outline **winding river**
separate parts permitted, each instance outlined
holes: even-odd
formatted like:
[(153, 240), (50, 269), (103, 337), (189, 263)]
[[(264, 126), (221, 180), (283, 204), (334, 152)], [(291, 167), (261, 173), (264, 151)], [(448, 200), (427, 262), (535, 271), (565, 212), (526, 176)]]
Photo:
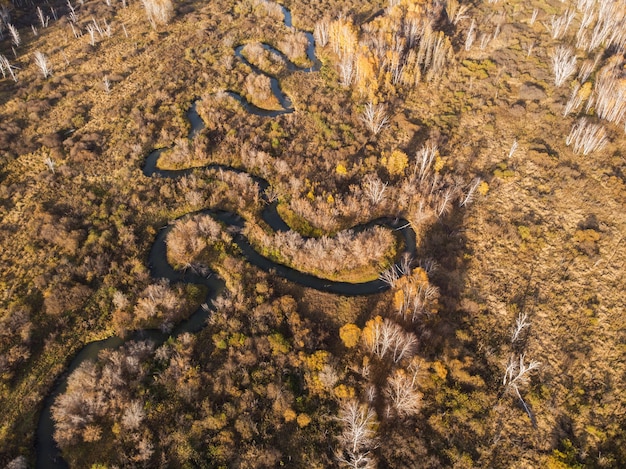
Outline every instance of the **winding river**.
[[(66, 372), (58, 378), (52, 390), (45, 398), (36, 433), (36, 467), (42, 469), (68, 468), (53, 437), (54, 429), (51, 408), (57, 396), (66, 392), (68, 376), (86, 360), (95, 360), (101, 350), (117, 348), (130, 340), (150, 340), (158, 346), (170, 337), (176, 337), (185, 332), (195, 333), (203, 328), (210, 313), (209, 309), (201, 307), (167, 334), (158, 330), (138, 330), (126, 339), (114, 337), (86, 344), (73, 358)], [(316, 277), (274, 262), (258, 253), (240, 233), (233, 237), (244, 257), (249, 263), (273, 274), (304, 286), (326, 292), (352, 296), (378, 293), (388, 287), (380, 280), (358, 283), (336, 282)], [(224, 289), (224, 282), (214, 274), (200, 275), (190, 270), (182, 271), (173, 269), (167, 261), (166, 250), (166, 238), (173, 225), (169, 224), (159, 231), (149, 254), (150, 271), (153, 278), (166, 278), (173, 282), (199, 284), (208, 287), (208, 295), (204, 303), (208, 304)], [(143, 169), (144, 176), (155, 178), (178, 178), (197, 169), (220, 169), (228, 171), (246, 172), (240, 169), (216, 164), (209, 164), (199, 168), (179, 170), (162, 170), (157, 167), (158, 160), (165, 149), (159, 149), (151, 152), (146, 159)], [(415, 250), (415, 234), (404, 219), (380, 218), (352, 228), (355, 232), (376, 225), (385, 226), (396, 231), (404, 237), (405, 253), (413, 255)], [(278, 80), (271, 76), (273, 91), (284, 110), (270, 111), (256, 107), (234, 92), (228, 93), (240, 102), (249, 113), (268, 117), (293, 112), (292, 103), (281, 89)], [(288, 70), (294, 72), (307, 72), (319, 70), (321, 64), (315, 55), (314, 39), (311, 33), (306, 32), (309, 42), (307, 56), (313, 65), (309, 68), (296, 67), (283, 53), (266, 44), (262, 45), (267, 49), (278, 54), (285, 60)], [(223, 210), (207, 209), (197, 212), (213, 217), (228, 226), (243, 228), (244, 221), (238, 214)], [(263, 219), (276, 231), (285, 231), (290, 229), (277, 212), (276, 203), (268, 203), (262, 214)], [(195, 101), (186, 114), (191, 127), (188, 139), (193, 139), (205, 126), (197, 112)], [(269, 183), (258, 176), (250, 175), (257, 184), (262, 198)], [(246, 60), (241, 52), (243, 45), (235, 48), (236, 56), (257, 73), (264, 73)], [(282, 6), (286, 27), (292, 27), (290, 11)]]

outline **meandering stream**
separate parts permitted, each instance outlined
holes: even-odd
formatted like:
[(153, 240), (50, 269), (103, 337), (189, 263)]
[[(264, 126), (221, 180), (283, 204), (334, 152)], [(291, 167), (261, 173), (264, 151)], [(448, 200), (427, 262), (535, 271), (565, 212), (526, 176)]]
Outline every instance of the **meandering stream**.
[[(73, 358), (67, 370), (56, 382), (52, 390), (45, 399), (38, 425), (36, 438), (37, 468), (68, 468), (53, 437), (54, 431), (51, 408), (57, 396), (65, 392), (69, 375), (86, 360), (95, 360), (101, 350), (116, 348), (131, 340), (150, 340), (158, 346), (171, 336), (175, 337), (186, 332), (193, 333), (203, 329), (211, 310), (201, 307), (169, 333), (164, 333), (158, 330), (137, 330), (128, 338), (113, 337), (85, 345)], [(335, 282), (310, 275), (272, 261), (258, 253), (240, 233), (233, 237), (244, 257), (249, 263), (295, 283), (322, 291), (346, 295), (363, 295), (381, 292), (386, 286), (380, 279), (363, 283)], [(173, 225), (162, 227), (157, 235), (148, 257), (151, 275), (155, 278), (166, 278), (173, 282), (199, 284), (208, 287), (207, 304), (224, 288), (224, 283), (214, 273), (204, 277), (190, 270), (182, 271), (173, 269), (166, 259), (166, 238)], [(415, 248), (415, 234), (404, 219), (381, 218), (353, 228), (358, 231), (375, 225), (385, 226), (398, 231), (404, 238), (405, 252), (413, 255)], [(292, 103), (282, 91), (277, 78), (271, 77), (273, 91), (284, 109), (280, 111), (269, 111), (256, 107), (234, 92), (229, 93), (239, 101), (249, 113), (271, 117), (293, 111)], [(179, 178), (197, 169), (171, 170), (158, 170), (158, 161), (164, 149), (158, 149), (151, 152), (146, 159), (143, 169), (144, 175), (155, 178)], [(309, 43), (307, 54), (313, 66), (309, 68), (297, 67), (279, 51), (266, 44), (264, 46), (282, 57), (291, 72), (307, 72), (319, 70), (320, 62), (316, 57), (313, 36), (307, 32)], [(243, 228), (244, 221), (238, 214), (222, 210), (208, 209), (197, 212), (213, 217), (228, 226)], [(277, 231), (285, 231), (290, 229), (277, 212), (275, 203), (268, 204), (261, 215), (271, 228)], [(195, 101), (187, 113), (191, 128), (188, 139), (193, 139), (205, 126), (197, 112)], [(242, 172), (246, 171), (217, 164), (209, 164), (200, 168)], [(243, 46), (238, 46), (234, 52), (242, 61), (257, 73), (264, 73), (247, 61), (241, 53)], [(258, 176), (250, 175), (258, 185), (262, 197), (269, 183)], [(286, 27), (292, 27), (290, 11), (283, 6)]]

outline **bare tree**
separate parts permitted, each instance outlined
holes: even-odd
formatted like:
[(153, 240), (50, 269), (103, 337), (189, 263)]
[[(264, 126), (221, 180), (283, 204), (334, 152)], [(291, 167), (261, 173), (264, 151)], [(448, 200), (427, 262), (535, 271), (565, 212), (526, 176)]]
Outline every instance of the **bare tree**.
[(576, 83), (572, 90), (570, 97), (567, 102), (562, 115), (565, 117), (569, 114), (575, 111), (582, 105), (583, 99), (580, 92), (581, 88), (580, 84)]
[(92, 23), (88, 23), (90, 24), (87, 24), (86, 28), (89, 34), (89, 42), (91, 46), (95, 46), (96, 41), (96, 37), (95, 32), (96, 34), (96, 29)]
[(440, 192), (439, 193), (438, 201), (436, 209), (437, 216), (440, 218), (450, 212), (453, 199), (456, 197), (456, 191), (454, 187), (449, 187), (445, 190)]
[(398, 272), (395, 265), (387, 269), (380, 274), (379, 279), (381, 280), (392, 288), (394, 287), (399, 277)]
[(12, 41), (12, 43), (16, 46), (14, 47), (19, 47), (21, 43), (21, 39), (17, 28), (13, 25), (9, 23), (7, 25), (7, 30), (8, 28)]
[(509, 360), (503, 380), (503, 384), (507, 390), (513, 390), (521, 402), (525, 410), (532, 420), (533, 416), (529, 408), (523, 399), (520, 392), (519, 387), (528, 383), (530, 378), (530, 372), (539, 368), (540, 363), (536, 361), (532, 361), (528, 364), (524, 363), (525, 357), (524, 353), (518, 356), (512, 355)]
[(37, 10), (37, 14), (41, 24), (42, 28), (47, 28), (49, 21), (50, 18), (46, 15), (44, 15), (43, 11), (38, 5)]
[(470, 50), (475, 40), (476, 36), (475, 27), (476, 29), (476, 23), (474, 19), (473, 18), (469, 29), (467, 32), (465, 43), (464, 47), (466, 51)]
[(172, 0), (142, 0), (148, 19), (154, 29), (159, 24), (166, 24), (171, 20), (174, 15), (174, 6)]
[(52, 74), (51, 68), (45, 55), (39, 51), (34, 52), (34, 59), (35, 63), (40, 70), (44, 78), (48, 77)]
[(366, 105), (360, 119), (365, 123), (367, 128), (376, 136), (388, 123), (389, 119), (383, 104), (374, 105), (371, 101)]
[(412, 271), (412, 269), (413, 259), (409, 253), (405, 253), (402, 257), (399, 264), (396, 268), (397, 268), (399, 275), (409, 275)]
[(472, 202), (473, 199), (476, 191), (481, 182), (481, 178), (475, 178), (471, 183), (468, 190), (466, 196), (462, 197), (459, 203), (459, 207), (463, 207)]
[(394, 363), (398, 363), (404, 358), (413, 354), (417, 345), (417, 339), (415, 335), (404, 330), (400, 325), (389, 319), (378, 316), (366, 324), (362, 335), (365, 345), (370, 352), (382, 359), (388, 355), (393, 359)]
[(446, 9), (448, 16), (454, 25), (456, 25), (463, 19), (469, 18), (464, 14), (468, 11), (469, 7), (468, 5), (460, 5), (458, 0), (447, 0), (446, 5)]
[(73, 23), (77, 23), (78, 21), (78, 16), (74, 8), (71, 3), (71, 0), (67, 0), (67, 5), (69, 9), (70, 13), (69, 14), (69, 18), (72, 24)]
[(390, 400), (391, 406), (400, 418), (415, 415), (420, 411), (421, 396), (417, 389), (417, 374), (419, 370), (415, 369), (412, 373), (408, 373), (404, 370), (398, 368), (389, 378), (385, 390), (385, 395)]
[(528, 317), (527, 313), (519, 313), (518, 317), (517, 317), (515, 326), (513, 327), (511, 332), (512, 334), (511, 342), (513, 343), (519, 339), (524, 329), (528, 328), (531, 325), (528, 321)]
[(51, 157), (47, 156), (49, 157), (44, 158), (43, 162), (54, 175), (55, 172), (55, 167), (56, 165), (54, 161)]
[(2, 73), (4, 79), (5, 78), (8, 73), (16, 83), (17, 81), (17, 77), (14, 71), (15, 66), (12, 66), (7, 58), (0, 54), (0, 73)]
[(328, 19), (324, 19), (317, 22), (315, 26), (314, 33), (314, 38), (316, 42), (320, 47), (324, 47), (328, 44), (329, 36), (329, 27), (330, 25)]
[(507, 159), (510, 159), (515, 153), (519, 147), (519, 143), (518, 142), (515, 138), (510, 148), (509, 152), (507, 156)]
[(135, 400), (130, 403), (126, 408), (122, 417), (122, 426), (126, 429), (133, 430), (138, 429), (145, 417), (145, 413), (143, 404), (139, 401)]
[(555, 50), (551, 57), (552, 67), (555, 77), (554, 82), (557, 87), (562, 85), (567, 79), (575, 73), (576, 69), (576, 56), (571, 48), (563, 46), (559, 46)]
[(337, 420), (341, 423), (343, 430), (339, 437), (339, 442), (340, 448), (337, 452), (337, 457), (342, 463), (351, 468), (358, 469), (367, 469), (375, 467), (375, 462), (369, 451), (376, 446), (375, 437), (375, 430), (377, 423), (376, 415), (373, 409), (366, 405), (361, 404), (355, 400), (351, 400), (346, 402), (341, 406)]
[(545, 25), (551, 35), (553, 39), (557, 39), (561, 38), (565, 34), (576, 14), (576, 11), (567, 9), (563, 15), (559, 16), (553, 15), (551, 19), (550, 25)]
[(439, 298), (439, 289), (435, 286), (431, 285), (428, 283), (419, 283), (416, 287), (407, 282), (403, 287), (403, 301), (400, 307), (397, 311), (398, 314), (406, 319), (410, 316), (412, 322), (414, 322), (422, 315), (429, 311), (429, 306)]
[(435, 144), (427, 143), (417, 152), (416, 157), (413, 174), (421, 184), (424, 180), (432, 168), (432, 164), (438, 152), (438, 148)]
[(601, 149), (606, 145), (607, 141), (606, 132), (603, 126), (599, 124), (594, 124), (585, 118), (580, 118), (573, 126), (566, 140), (566, 145), (573, 145), (574, 153), (586, 155)]
[(18, 456), (18, 457), (10, 461), (5, 468), (6, 469), (28, 469), (29, 465), (27, 459), (23, 456)]
[(341, 60), (339, 64), (339, 68), (341, 80), (341, 85), (345, 87), (349, 87), (352, 82), (354, 74), (354, 56), (346, 54)]
[(383, 183), (377, 176), (368, 175), (365, 179), (364, 187), (363, 188), (366, 195), (370, 200), (372, 204), (377, 205), (383, 200), (385, 192), (387, 187), (387, 183)]

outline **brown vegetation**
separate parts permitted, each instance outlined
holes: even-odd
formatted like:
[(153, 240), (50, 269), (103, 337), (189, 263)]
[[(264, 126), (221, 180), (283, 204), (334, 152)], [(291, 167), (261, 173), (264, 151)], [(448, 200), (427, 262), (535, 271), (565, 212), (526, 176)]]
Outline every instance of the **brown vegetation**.
[[(340, 244), (354, 268), (380, 273), (400, 247), (384, 228), (347, 236), (345, 229), (381, 216), (406, 217), (418, 234), (417, 260), (382, 275), (392, 290), (367, 297), (349, 298), (316, 292), (259, 272), (241, 260), (223, 226), (192, 215), (176, 222), (167, 248), (171, 263), (181, 267), (207, 265), (226, 280), (227, 288), (204, 330), (168, 340), (158, 347), (132, 342), (80, 367), (55, 405), (56, 437), (70, 466), (113, 465), (264, 467), (332, 467), (338, 465), (396, 467), (618, 467), (626, 458), (623, 340), (624, 323), (625, 201), (624, 7), (621, 1), (428, 1), (291, 3), (295, 30), (284, 27), (281, 5), (268, 1), (177, 2), (175, 20), (166, 1), (167, 20), (153, 30), (140, 3), (87, 1), (41, 5), (40, 13), (25, 4), (0, 2), (0, 267), (0, 466), (19, 467), (34, 463), (34, 432), (44, 396), (81, 345), (114, 333), (145, 327), (169, 329), (193, 310), (205, 292), (193, 286), (167, 285), (150, 277), (146, 259), (158, 229), (189, 212), (213, 207), (234, 211), (245, 219), (250, 238), (296, 268), (306, 269), (309, 248), (322, 259), (309, 268), (335, 272), (347, 266), (329, 253)], [(255, 74), (233, 52), (238, 44), (251, 64), (276, 77), (296, 112), (271, 118), (251, 115), (223, 89), (238, 92), (265, 107), (278, 106), (265, 75)], [(151, 149), (165, 147), (162, 168), (192, 168), (216, 161), (245, 172), (196, 169), (180, 179), (144, 178), (140, 169)], [(278, 57), (258, 45), (270, 44), (303, 67), (303, 31), (315, 31), (320, 72), (288, 72)], [(270, 235), (260, 217), (264, 204), (257, 184), (245, 171), (270, 183), (266, 193), (294, 232)], [(206, 129), (190, 141), (186, 111), (197, 96)]]

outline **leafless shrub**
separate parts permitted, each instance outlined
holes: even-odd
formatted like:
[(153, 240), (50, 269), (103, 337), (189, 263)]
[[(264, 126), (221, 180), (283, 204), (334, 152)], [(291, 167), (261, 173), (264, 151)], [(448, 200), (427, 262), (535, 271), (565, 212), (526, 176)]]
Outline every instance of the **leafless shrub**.
[(255, 101), (262, 103), (275, 100), (275, 96), (272, 92), (271, 85), (271, 79), (267, 75), (256, 73), (251, 73), (246, 77), (244, 86), (248, 95)]
[(121, 310), (125, 309), (129, 304), (129, 303), (128, 299), (126, 295), (120, 291), (115, 291), (112, 298), (112, 302), (116, 309)]
[(256, 65), (263, 70), (273, 74), (278, 74), (285, 63), (284, 59), (279, 55), (273, 52), (268, 51), (260, 42), (252, 42), (245, 45), (242, 52), (248, 60)]
[(18, 457), (10, 461), (7, 465), (5, 469), (28, 469), (29, 466), (28, 461), (24, 456), (18, 456)]
[(607, 144), (606, 130), (599, 124), (594, 124), (585, 118), (580, 118), (573, 126), (566, 140), (568, 146), (573, 145), (575, 153), (580, 154), (587, 155), (595, 151), (601, 150)]
[(143, 405), (136, 401), (129, 405), (125, 404), (128, 389), (137, 385), (140, 380), (144, 379), (146, 371), (141, 365), (152, 352), (153, 348), (149, 342), (130, 342), (121, 350), (109, 350), (101, 352), (98, 365), (91, 361), (84, 361), (67, 379), (67, 390), (56, 398), (51, 410), (55, 425), (54, 438), (63, 448), (86, 441), (97, 441), (100, 436), (102, 419), (120, 422), (128, 433), (139, 432), (143, 418)]
[(564, 46), (558, 46), (555, 50), (551, 57), (552, 68), (555, 76), (554, 82), (557, 87), (562, 85), (567, 79), (575, 73), (576, 69), (576, 57), (574, 54), (572, 49)]
[(129, 403), (125, 410), (121, 420), (122, 425), (125, 429), (132, 430), (136, 430), (142, 423), (145, 417), (145, 412), (143, 408), (143, 404), (139, 400), (134, 400)]

